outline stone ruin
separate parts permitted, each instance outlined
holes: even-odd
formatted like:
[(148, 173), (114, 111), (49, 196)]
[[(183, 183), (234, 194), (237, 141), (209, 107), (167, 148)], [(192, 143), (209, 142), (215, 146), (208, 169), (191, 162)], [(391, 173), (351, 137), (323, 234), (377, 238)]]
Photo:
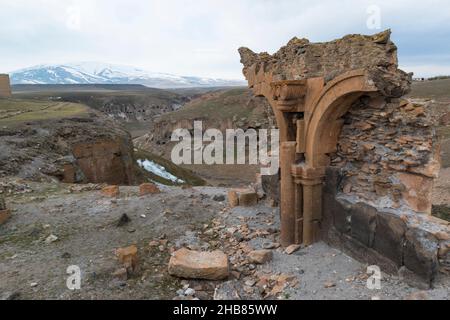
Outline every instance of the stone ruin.
[(10, 98), (12, 95), (10, 83), (9, 75), (5, 74), (0, 74), (0, 98)]
[(266, 53), (257, 54), (246, 48), (239, 48), (244, 74), (255, 96), (264, 96), (272, 107), (280, 133), (280, 192), (281, 242), (283, 246), (298, 244), (308, 245), (323, 240), (363, 262), (380, 266), (383, 272), (399, 275), (409, 283), (420, 286), (430, 287), (437, 276), (450, 271), (450, 250), (449, 223), (431, 216), (431, 196), (433, 181), (440, 169), (439, 149), (433, 127), (425, 108), (401, 98), (410, 91), (412, 75), (398, 69), (397, 48), (390, 39), (391, 31), (386, 31), (372, 36), (352, 35), (327, 43), (312, 43), (305, 39), (295, 38), (273, 55)]

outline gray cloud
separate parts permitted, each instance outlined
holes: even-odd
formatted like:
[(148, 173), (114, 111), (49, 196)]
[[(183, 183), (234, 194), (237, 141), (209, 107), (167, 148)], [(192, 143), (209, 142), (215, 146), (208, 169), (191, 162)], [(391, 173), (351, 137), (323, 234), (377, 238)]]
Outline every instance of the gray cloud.
[[(450, 72), (450, 2), (437, 0), (385, 1), (345, 0), (341, 1), (261, 0), (226, 1), (222, 0), (147, 0), (2, 0), (0, 6), (0, 41), (1, 45), (0, 62), (0, 71), (8, 71), (37, 64), (92, 60), (132, 65), (150, 70), (187, 75), (233, 78), (242, 77), (237, 48), (245, 45), (257, 51), (274, 52), (294, 36), (306, 37), (313, 41), (327, 41), (349, 33), (374, 33), (379, 30), (369, 30), (366, 23), (368, 18), (367, 9), (370, 5), (377, 5), (381, 11), (381, 29), (392, 28), (394, 41), (398, 44), (400, 64), (406, 71), (415, 71), (418, 76), (427, 76)], [(79, 27), (76, 17), (79, 11)]]

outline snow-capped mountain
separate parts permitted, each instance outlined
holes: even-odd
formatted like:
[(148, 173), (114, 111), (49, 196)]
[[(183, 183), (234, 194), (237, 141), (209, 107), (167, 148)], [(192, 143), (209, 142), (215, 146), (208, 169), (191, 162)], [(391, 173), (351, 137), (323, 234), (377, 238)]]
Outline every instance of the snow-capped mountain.
[(230, 86), (239, 86), (246, 85), (245, 81), (196, 77), (192, 76), (179, 76), (170, 74), (149, 72), (141, 69), (132, 67), (93, 62), (81, 62), (79, 63), (73, 63), (54, 65), (41, 65), (15, 71), (10, 73), (10, 76), (12, 84), (139, 84), (151, 87), (160, 88), (201, 87)]

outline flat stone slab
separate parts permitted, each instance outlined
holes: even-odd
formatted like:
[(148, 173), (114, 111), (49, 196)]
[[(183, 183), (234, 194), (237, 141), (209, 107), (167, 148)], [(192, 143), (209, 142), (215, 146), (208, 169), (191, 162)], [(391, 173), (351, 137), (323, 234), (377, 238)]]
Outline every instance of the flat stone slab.
[(192, 251), (184, 248), (174, 252), (170, 260), (168, 269), (169, 274), (180, 278), (191, 279), (220, 280), (228, 278), (229, 274), (229, 263), (227, 255), (221, 251), (205, 252)]

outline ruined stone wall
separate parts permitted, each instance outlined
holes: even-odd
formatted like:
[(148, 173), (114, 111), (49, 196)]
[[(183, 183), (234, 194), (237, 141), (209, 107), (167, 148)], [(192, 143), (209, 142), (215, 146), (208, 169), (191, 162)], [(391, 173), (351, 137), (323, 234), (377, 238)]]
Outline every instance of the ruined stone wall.
[[(438, 275), (450, 272), (450, 223), (431, 216), (431, 196), (433, 181), (439, 170), (439, 147), (426, 105), (401, 99), (410, 89), (412, 75), (398, 69), (397, 48), (390, 38), (390, 30), (371, 36), (351, 35), (326, 43), (312, 43), (305, 39), (295, 38), (273, 55), (266, 53), (257, 54), (246, 48), (239, 49), (245, 75), (255, 94), (267, 96), (276, 112), (277, 120), (285, 126), (287, 146), (297, 143), (295, 163), (289, 168), (294, 157), (286, 153), (282, 181), (288, 196), (281, 194), (285, 204), (281, 206), (282, 219), (289, 222), (293, 216), (305, 226), (305, 211), (309, 227), (318, 222), (322, 239), (361, 261), (380, 266), (383, 272), (399, 273), (407, 282), (429, 288)], [(318, 192), (311, 196), (314, 190), (304, 183), (307, 165), (312, 169), (326, 169), (325, 187), (322, 194)], [(337, 86), (348, 74), (352, 75), (362, 69), (365, 76), (364, 84), (350, 81), (341, 86)], [(306, 206), (304, 193), (294, 194), (290, 174), (295, 175), (297, 190), (308, 188)], [(307, 83), (320, 83), (327, 91), (317, 98), (313, 84), (309, 88)], [(307, 87), (304, 99), (299, 90), (305, 82)], [(285, 87), (285, 92), (276, 92), (277, 85)], [(292, 228), (285, 227), (285, 234), (292, 234)], [(315, 220), (313, 215), (322, 210), (322, 215)], [(296, 103), (295, 108), (284, 108), (292, 102)], [(298, 130), (302, 128), (296, 138), (290, 133)], [(289, 206), (293, 201), (302, 211)], [(314, 147), (323, 143), (327, 148)], [(334, 137), (338, 137), (336, 149)], [(306, 228), (310, 235), (312, 228)]]
[(344, 178), (338, 188), (346, 197), (358, 199), (380, 208), (389, 207), (405, 211), (409, 210), (431, 214), (431, 194), (434, 180), (437, 176), (440, 168), (439, 157), (439, 150), (433, 124), (427, 113), (427, 106), (399, 99), (393, 99), (371, 98), (366, 96), (358, 100), (344, 117), (345, 121), (339, 140), (336, 154), (332, 155), (332, 165), (341, 168)]
[(342, 183), (346, 178), (345, 169), (331, 166), (327, 171), (326, 186), (324, 190), (323, 205), (322, 238), (331, 245), (340, 249), (351, 256), (370, 265), (378, 265), (383, 273), (398, 274), (400, 278), (411, 285), (424, 289), (432, 287), (435, 280), (442, 275), (450, 275), (450, 249), (449, 222), (423, 214), (415, 214), (410, 211), (399, 210), (388, 207), (384, 208), (376, 207), (356, 198), (349, 197), (338, 191)]
[(0, 98), (8, 98), (12, 96), (10, 82), (9, 76), (4, 74), (0, 74)]

